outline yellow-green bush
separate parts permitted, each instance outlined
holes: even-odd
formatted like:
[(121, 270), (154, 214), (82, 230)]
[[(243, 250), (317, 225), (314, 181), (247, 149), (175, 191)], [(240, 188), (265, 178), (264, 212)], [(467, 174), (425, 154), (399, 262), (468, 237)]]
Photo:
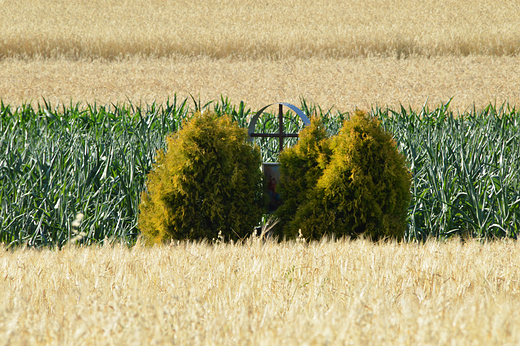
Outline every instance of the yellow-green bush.
[[(305, 140), (307, 135), (306, 131), (302, 131), (302, 140), (294, 147), (287, 150), (280, 156), (281, 166), (282, 198), (288, 206), (281, 209), (279, 215), (282, 221), (283, 233), (289, 238), (297, 235), (300, 230), (305, 238), (320, 239), (324, 234), (355, 237), (362, 234), (373, 239), (390, 238), (400, 239), (405, 233), (407, 211), (410, 201), (410, 190), (411, 178), (403, 155), (399, 153), (395, 142), (390, 135), (381, 128), (378, 120), (358, 111), (344, 125), (339, 135), (329, 139), (323, 138), (323, 131), (319, 132), (316, 143), (309, 146), (310, 140)], [(303, 178), (298, 179), (293, 172), (297, 163), (302, 167), (299, 172)], [(311, 127), (308, 132), (317, 132)]]
[(185, 125), (183, 129), (167, 138), (167, 150), (158, 151), (155, 163), (147, 178), (147, 191), (142, 194), (139, 218), (139, 229), (149, 243), (157, 243), (173, 239), (210, 239), (217, 238), (220, 232), (225, 239), (237, 240), (250, 234), (259, 223), (264, 212), (266, 200), (263, 176), (260, 169), (261, 159), (259, 148), (251, 145), (247, 140), (247, 131), (242, 129), (227, 116), (219, 117), (212, 112), (196, 113)]
[(278, 223), (274, 228), (275, 234), (280, 237), (284, 235), (289, 238), (293, 238), (298, 235), (299, 224), (293, 220), (309, 202), (310, 195), (317, 183), (330, 159), (332, 152), (330, 146), (331, 144), (324, 125), (320, 118), (311, 118), (311, 124), (303, 129), (300, 134), (299, 139), (296, 145), (290, 148), (285, 149), (280, 155), (280, 170), (281, 174), (279, 188), (284, 203), (277, 209), (276, 215), (279, 219)]

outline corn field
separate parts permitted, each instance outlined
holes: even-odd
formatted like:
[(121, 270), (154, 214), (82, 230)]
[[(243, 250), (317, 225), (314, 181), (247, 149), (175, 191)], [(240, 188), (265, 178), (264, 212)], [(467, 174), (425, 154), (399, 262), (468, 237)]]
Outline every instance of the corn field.
[[(165, 135), (179, 129), (184, 121), (196, 110), (209, 109), (219, 114), (230, 114), (239, 125), (245, 128), (254, 112), (243, 103), (232, 105), (227, 98), (202, 104), (200, 100), (179, 99), (175, 97), (164, 104), (133, 105), (129, 104), (52, 106), (48, 101), (35, 107), (28, 104), (17, 107), (0, 102), (0, 241), (10, 246), (26, 244), (30, 246), (62, 246), (72, 240), (78, 240), (83, 244), (92, 244), (108, 238), (115, 238), (132, 245), (139, 234), (137, 227), (138, 207), (146, 176), (152, 165), (157, 149), (163, 148)], [(455, 235), (485, 239), (505, 237), (516, 238), (520, 227), (520, 112), (504, 103), (501, 107), (490, 105), (484, 109), (458, 114), (449, 111), (449, 102), (433, 110), (424, 107), (421, 111), (374, 108), (371, 113), (381, 119), (382, 126), (393, 134), (399, 148), (407, 157), (413, 178), (412, 201), (409, 210), (408, 240), (425, 240), (430, 237), (444, 239)], [(306, 114), (323, 117), (331, 135), (337, 133), (350, 114), (323, 109), (302, 99), (299, 106)], [(265, 161), (277, 161), (277, 140), (254, 139), (261, 148)], [(257, 124), (256, 131), (277, 132), (278, 125), (275, 114), (265, 113)], [(298, 132), (303, 125), (292, 112), (284, 115), (286, 132)], [(82, 222), (74, 221), (78, 214), (84, 214)], [(286, 146), (295, 143), (287, 139)]]

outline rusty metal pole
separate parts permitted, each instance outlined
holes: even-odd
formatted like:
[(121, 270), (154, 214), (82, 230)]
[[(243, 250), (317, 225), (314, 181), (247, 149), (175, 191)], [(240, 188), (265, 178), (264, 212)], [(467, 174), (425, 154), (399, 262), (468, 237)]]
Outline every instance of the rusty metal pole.
[(284, 145), (283, 144), (284, 135), (283, 116), (283, 105), (281, 104), (279, 104), (279, 152), (281, 153), (283, 150)]

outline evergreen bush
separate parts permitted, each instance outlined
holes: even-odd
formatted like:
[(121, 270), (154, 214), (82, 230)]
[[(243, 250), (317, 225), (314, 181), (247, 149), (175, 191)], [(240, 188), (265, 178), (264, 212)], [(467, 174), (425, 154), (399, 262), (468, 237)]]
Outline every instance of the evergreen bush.
[(237, 240), (249, 235), (260, 222), (265, 209), (266, 199), (263, 175), (260, 169), (261, 161), (260, 149), (247, 142), (247, 131), (241, 128), (226, 115), (220, 117), (210, 112), (202, 113), (198, 112), (185, 125), (183, 129), (167, 138), (167, 150), (158, 151), (156, 162), (147, 177), (146, 190), (142, 195), (138, 225), (140, 230), (149, 243), (158, 243), (173, 239), (188, 239), (193, 240), (223, 238)]
[[(401, 239), (405, 233), (407, 213), (411, 197), (410, 193), (411, 177), (404, 156), (398, 152), (396, 144), (391, 135), (382, 129), (378, 120), (370, 117), (365, 112), (357, 111), (349, 120), (345, 121), (340, 134), (328, 140), (323, 138), (320, 145), (314, 145), (315, 150), (301, 150), (309, 145), (304, 140), (281, 155), (282, 192), (295, 193), (290, 184), (296, 184), (298, 179), (292, 182), (294, 166), (298, 162), (293, 158), (300, 153), (299, 160), (305, 163), (302, 170), (307, 185), (299, 183), (300, 192), (296, 193), (297, 198), (282, 194), (282, 198), (290, 204), (279, 212), (284, 226), (283, 233), (289, 238), (295, 237), (300, 230), (304, 238), (319, 239), (326, 234), (338, 237), (347, 236), (356, 237), (362, 234), (375, 240), (383, 238)], [(320, 132), (319, 139), (324, 135)]]
[(279, 220), (278, 224), (274, 228), (274, 234), (280, 237), (294, 238), (298, 235), (299, 224), (293, 220), (309, 202), (310, 192), (315, 188), (317, 183), (330, 159), (332, 153), (330, 139), (328, 135), (324, 124), (321, 118), (315, 117), (311, 119), (311, 124), (303, 129), (300, 133), (298, 142), (295, 146), (285, 149), (280, 155), (280, 179), (279, 190), (282, 197), (283, 203), (276, 211), (276, 215)]

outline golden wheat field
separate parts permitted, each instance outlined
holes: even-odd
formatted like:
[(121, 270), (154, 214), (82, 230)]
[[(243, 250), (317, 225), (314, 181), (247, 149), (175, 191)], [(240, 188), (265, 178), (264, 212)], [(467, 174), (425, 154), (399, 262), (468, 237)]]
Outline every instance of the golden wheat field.
[(168, 57), (176, 55), (191, 56), (283, 59), (289, 57), (347, 58), (361, 56), (395, 56), (399, 58), (415, 55), (431, 56), (483, 54), (501, 56), (520, 54), (520, 25), (518, 21), (520, 6), (516, 0), (474, 0), (462, 2), (457, 0), (391, 0), (382, 2), (378, 0), (351, 1), (333, 0), (199, 0), (189, 1), (163, 0), (73, 0), (27, 0), (13, 1), (1, 0), (2, 11), (0, 55), (5, 56), (50, 57), (63, 56), (72, 58), (97, 57), (112, 59), (129, 55)]
[(477, 109), (492, 103), (501, 104), (508, 101), (511, 105), (520, 104), (520, 58), (486, 56), (458, 57), (439, 57), (398, 60), (394, 58), (312, 59), (288, 59), (281, 61), (250, 60), (244, 61), (233, 61), (207, 58), (153, 59), (132, 58), (121, 61), (77, 61), (62, 59), (0, 60), (0, 94), (5, 102), (15, 104), (26, 102), (42, 102), (42, 96), (56, 105), (58, 101), (66, 105), (78, 102), (85, 102), (103, 104), (111, 102), (127, 102), (140, 103), (163, 102), (175, 94), (182, 98), (193, 96), (205, 102), (219, 99), (221, 95), (228, 97), (234, 105), (243, 100), (253, 111), (273, 102), (289, 102), (299, 106), (301, 97), (326, 109), (333, 107), (342, 111), (351, 111), (357, 108), (370, 109), (375, 106), (398, 108), (402, 103), (405, 107), (420, 108), (427, 102), (432, 109), (452, 98), (451, 109), (462, 112), (471, 109), (475, 105)]
[(183, 1), (153, 0), (130, 1), (114, 0), (26, 0), (16, 1), (0, 0), (0, 98), (7, 103), (42, 102), (42, 96), (54, 103), (87, 102), (163, 102), (176, 93), (183, 98), (193, 95), (205, 102), (226, 96), (236, 103), (243, 101), (255, 110), (276, 100), (298, 104), (301, 97), (326, 109), (333, 107), (343, 111), (359, 108), (408, 106), (419, 108), (427, 101), (432, 107), (453, 97), (451, 105), (454, 110), (465, 111), (474, 105), (478, 108), (491, 102), (517, 104), (520, 99), (520, 7), (519, 1), (475, 0), (462, 2), (457, 0), (350, 1), (328, 0), (263, 0)]
[(447, 243), (431, 241), (424, 244), (372, 243), (366, 240), (305, 243), (301, 240), (277, 243), (256, 238), (239, 245), (184, 242), (154, 247), (136, 246), (130, 249), (124, 246), (68, 247), (61, 250), (0, 250), (0, 343), (4, 345), (139, 345), (148, 344), (217, 345), (517, 345), (520, 341), (520, 247), (516, 241), (500, 241), (488, 243), (451, 241)]

